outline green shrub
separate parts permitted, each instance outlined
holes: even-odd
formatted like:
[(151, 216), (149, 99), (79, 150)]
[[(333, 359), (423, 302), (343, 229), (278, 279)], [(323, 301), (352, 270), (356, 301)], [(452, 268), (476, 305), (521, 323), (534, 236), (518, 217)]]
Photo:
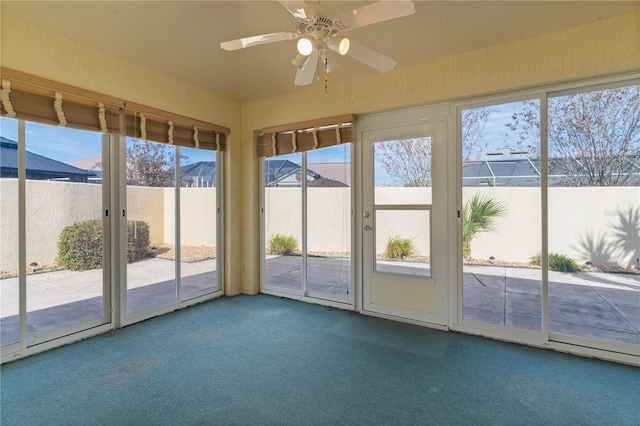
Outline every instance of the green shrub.
[[(102, 268), (103, 246), (102, 220), (90, 220), (65, 227), (60, 235), (58, 243), (58, 264), (66, 269), (78, 271)], [(127, 262), (132, 262), (145, 257), (149, 251), (149, 225), (142, 221), (128, 221), (127, 226), (128, 239), (127, 246)]]
[(137, 221), (131, 220), (127, 222), (127, 262), (131, 263), (146, 257), (149, 253), (150, 239), (149, 225), (143, 221)]
[(294, 251), (298, 249), (298, 242), (296, 238), (292, 235), (284, 235), (279, 233), (271, 236), (268, 241), (268, 251), (272, 254), (276, 254), (285, 255), (289, 254)]
[(102, 224), (102, 220), (89, 220), (91, 221), (81, 222), (65, 227), (60, 235), (58, 243), (58, 264), (65, 269), (79, 271), (83, 270), (96, 269), (102, 266), (103, 247)]
[(416, 251), (415, 245), (413, 239), (403, 238), (399, 236), (389, 237), (387, 240), (385, 247), (384, 256), (387, 258), (400, 258), (409, 256), (415, 253)]
[[(580, 268), (576, 262), (568, 256), (558, 253), (549, 253), (549, 268), (554, 271), (565, 272), (576, 272), (580, 270)], [(532, 265), (541, 266), (541, 255), (538, 253), (530, 258), (530, 262)]]

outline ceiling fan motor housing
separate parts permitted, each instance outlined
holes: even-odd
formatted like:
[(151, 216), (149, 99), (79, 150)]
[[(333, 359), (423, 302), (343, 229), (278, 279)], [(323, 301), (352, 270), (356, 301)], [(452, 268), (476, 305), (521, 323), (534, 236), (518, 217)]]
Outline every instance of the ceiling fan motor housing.
[(310, 36), (317, 40), (324, 42), (337, 35), (339, 31), (344, 31), (343, 27), (337, 19), (333, 19), (323, 16), (316, 16), (308, 22), (301, 22), (298, 29), (298, 33), (302, 36)]

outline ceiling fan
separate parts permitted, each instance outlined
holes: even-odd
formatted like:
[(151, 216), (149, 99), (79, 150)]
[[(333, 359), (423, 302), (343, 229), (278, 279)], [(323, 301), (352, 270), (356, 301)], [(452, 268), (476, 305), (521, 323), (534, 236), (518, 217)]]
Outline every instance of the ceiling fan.
[(295, 84), (301, 86), (312, 84), (317, 69), (320, 76), (319, 63), (324, 69), (326, 87), (327, 75), (336, 65), (332, 59), (333, 52), (350, 56), (383, 73), (391, 70), (396, 66), (396, 61), (372, 49), (346, 37), (342, 36), (342, 32), (384, 21), (415, 14), (415, 8), (412, 0), (378, 1), (333, 17), (314, 12), (303, 0), (279, 0), (280, 4), (286, 8), (298, 21), (297, 32), (280, 32), (247, 37), (220, 43), (221, 48), (230, 51), (274, 42), (299, 39), (297, 43), (298, 55), (291, 61), (297, 69)]

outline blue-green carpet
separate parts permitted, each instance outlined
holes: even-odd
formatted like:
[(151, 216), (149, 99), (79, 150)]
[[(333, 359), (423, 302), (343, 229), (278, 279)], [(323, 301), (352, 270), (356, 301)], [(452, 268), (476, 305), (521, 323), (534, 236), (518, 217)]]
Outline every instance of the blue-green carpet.
[(402, 425), (640, 425), (640, 369), (602, 361), (395, 322), (264, 295), (227, 298), (210, 302), (120, 329), (113, 335), (99, 336), (1, 366), (1, 425), (306, 425), (319, 424)]

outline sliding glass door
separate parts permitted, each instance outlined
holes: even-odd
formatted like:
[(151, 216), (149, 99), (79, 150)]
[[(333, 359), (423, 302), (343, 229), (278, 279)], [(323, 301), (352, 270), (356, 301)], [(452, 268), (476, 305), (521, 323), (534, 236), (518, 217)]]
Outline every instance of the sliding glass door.
[(623, 346), (640, 347), (640, 98), (640, 85), (632, 85), (560, 93), (550, 97), (548, 102), (549, 172), (549, 330), (558, 341), (578, 342), (587, 339)]
[(109, 232), (108, 209), (108, 185), (104, 179), (108, 175), (107, 138), (97, 133), (67, 129), (40, 124), (2, 119), (2, 171), (1, 268), (0, 284), (2, 293), (2, 347), (19, 343), (22, 349), (80, 331), (110, 323)]
[(504, 103), (479, 103), (459, 109), (461, 151), (460, 166), (462, 187), (460, 192), (459, 251), (461, 258), (461, 278), (458, 323), (465, 328), (483, 330), (494, 335), (510, 335), (530, 341), (604, 350), (620, 354), (637, 354), (640, 347), (639, 307), (640, 303), (640, 107), (640, 86), (637, 80), (621, 81), (590, 87), (578, 87), (555, 92), (541, 92), (537, 96)]
[(176, 204), (175, 176), (176, 172), (175, 164), (176, 148), (159, 143), (127, 138), (126, 147), (126, 202), (127, 221), (126, 225), (127, 247), (127, 313), (134, 312), (177, 301), (177, 288), (175, 254), (175, 246), (172, 235), (169, 239), (165, 238), (166, 224), (170, 224), (175, 216)]
[(180, 234), (179, 238), (180, 254), (181, 297), (186, 298), (191, 298), (219, 288), (217, 259), (218, 255), (218, 239), (219, 235), (217, 217), (221, 214), (218, 199), (217, 176), (217, 155), (215, 151), (206, 151), (189, 148), (180, 148), (180, 184), (179, 188), (180, 198)]
[[(25, 194), (26, 264), (27, 337), (39, 336), (82, 323), (93, 322), (97, 324), (108, 322), (110, 318), (105, 309), (105, 295), (109, 293), (108, 266), (105, 270), (105, 235), (109, 234), (103, 205), (104, 183), (97, 173), (83, 163), (74, 166), (74, 160), (83, 161), (87, 159), (101, 166), (101, 176), (107, 171), (102, 152), (102, 134), (66, 129), (26, 122), (26, 181)], [(51, 140), (58, 140), (59, 144), (53, 145)]]
[(126, 260), (126, 322), (146, 317), (196, 298), (209, 295), (220, 290), (218, 274), (219, 264), (217, 249), (219, 238), (219, 219), (221, 211), (218, 206), (219, 200), (217, 192), (218, 177), (216, 152), (168, 145), (139, 139), (127, 138), (125, 150), (126, 188), (126, 235), (127, 247)]
[(21, 290), (19, 272), (19, 242), (20, 238), (19, 233), (20, 226), (19, 222), (20, 200), (18, 176), (17, 172), (19, 159), (17, 145), (18, 139), (18, 120), (0, 118), (0, 148), (2, 155), (0, 159), (3, 163), (9, 159), (12, 153), (15, 166), (15, 172), (11, 177), (2, 167), (2, 175), (0, 179), (0, 306), (0, 348), (15, 347), (21, 340), (20, 299)]
[(219, 161), (226, 146), (229, 129), (221, 126), (10, 70), (3, 69), (0, 131), (0, 362), (16, 359), (213, 298), (221, 294), (221, 224), (222, 217)]
[(540, 269), (531, 267), (530, 260), (541, 253), (541, 213), (540, 134), (529, 134), (526, 140), (509, 131), (513, 116), (527, 112), (531, 120), (539, 120), (539, 99), (528, 100), (462, 109), (461, 114), (462, 156), (462, 208), (461, 213), (462, 237), (463, 321), (542, 332), (542, 274)]
[(269, 293), (347, 303), (352, 300), (351, 231), (351, 192), (350, 143), (309, 151), (264, 159), (263, 227), (264, 231), (264, 275), (262, 290)]
[(307, 266), (306, 285), (308, 295), (317, 298), (348, 302), (351, 289), (351, 188), (350, 145), (346, 144), (307, 152), (306, 157), (307, 174), (311, 174), (306, 186), (306, 241), (306, 262)]
[(302, 154), (293, 154), (264, 160), (264, 235), (266, 247), (264, 263), (264, 287), (287, 293), (302, 294), (303, 290), (302, 263), (301, 249), (303, 228), (302, 213), (303, 202), (302, 171)]
[[(127, 324), (222, 294), (220, 284), (219, 225), (221, 216), (217, 152), (172, 146), (91, 132), (1, 118), (0, 125), (1, 172), (0, 179), (0, 342), (3, 358), (55, 346), (57, 341), (107, 330), (118, 324)], [(111, 266), (115, 263), (123, 265), (117, 280), (111, 280)], [(111, 162), (123, 166), (112, 174)]]

